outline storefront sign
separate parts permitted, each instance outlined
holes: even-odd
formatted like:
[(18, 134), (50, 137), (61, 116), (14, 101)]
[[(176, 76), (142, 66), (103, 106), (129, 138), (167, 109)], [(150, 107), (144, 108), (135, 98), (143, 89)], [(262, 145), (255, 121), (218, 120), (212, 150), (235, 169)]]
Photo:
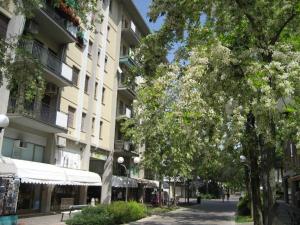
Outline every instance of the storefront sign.
[(91, 157), (97, 159), (101, 160), (106, 161), (108, 157), (105, 155), (100, 153), (94, 152), (92, 152), (91, 155)]

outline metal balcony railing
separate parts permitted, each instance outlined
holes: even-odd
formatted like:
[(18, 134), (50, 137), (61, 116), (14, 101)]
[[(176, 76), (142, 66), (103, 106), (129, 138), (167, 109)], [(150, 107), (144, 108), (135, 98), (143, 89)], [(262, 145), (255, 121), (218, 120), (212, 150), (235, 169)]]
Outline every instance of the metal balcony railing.
[(50, 106), (44, 103), (40, 102), (31, 102), (25, 101), (22, 105), (18, 102), (16, 98), (10, 98), (9, 100), (8, 109), (8, 113), (17, 114), (23, 115), (52, 125), (56, 125), (56, 112), (57, 112), (56, 108)]
[(46, 0), (43, 8), (42, 9), (42, 10), (47, 13), (48, 16), (50, 17), (60, 26), (75, 38), (76, 38), (77, 33), (78, 29), (78, 26), (76, 26), (70, 21), (63, 17), (58, 13), (56, 11)]
[(22, 47), (30, 53), (31, 53), (33, 57), (39, 60), (43, 66), (44, 66), (54, 74), (59, 77), (64, 79), (66, 78), (62, 76), (62, 67), (63, 63), (54, 53), (50, 51), (37, 41), (24, 41), (20, 43), (21, 47)]
[(127, 88), (134, 92), (135, 92), (136, 84), (134, 83), (129, 83), (129, 84), (124, 82), (121, 76), (123, 75), (119, 76), (118, 81), (118, 88)]

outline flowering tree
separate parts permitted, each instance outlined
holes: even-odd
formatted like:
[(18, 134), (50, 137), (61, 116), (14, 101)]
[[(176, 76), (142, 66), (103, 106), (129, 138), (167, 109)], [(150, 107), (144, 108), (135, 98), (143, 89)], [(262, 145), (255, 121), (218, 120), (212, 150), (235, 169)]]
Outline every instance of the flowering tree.
[[(214, 151), (219, 154), (230, 149), (236, 150), (247, 156), (247, 161), (251, 174), (251, 195), (254, 206), (254, 224), (272, 224), (271, 214), (274, 204), (274, 183), (272, 172), (274, 168), (276, 155), (282, 153), (283, 145), (287, 140), (300, 144), (299, 115), (300, 84), (299, 77), (299, 19), (300, 1), (262, 0), (255, 1), (237, 0), (215, 0), (211, 1), (201, 0), (192, 1), (186, 0), (175, 1), (171, 0), (154, 0), (150, 9), (150, 18), (155, 21), (159, 16), (165, 16), (165, 22), (160, 31), (147, 37), (141, 47), (142, 74), (148, 85), (161, 76), (164, 82), (169, 81), (159, 72), (161, 59), (174, 42), (181, 42), (183, 46), (179, 59), (188, 65), (181, 64), (180, 69), (172, 68), (174, 75), (179, 69), (182, 74), (175, 79), (180, 88), (174, 108), (174, 113), (185, 125), (181, 132), (188, 132), (189, 135), (183, 135), (186, 142), (192, 142), (197, 148), (188, 148), (189, 153), (193, 156), (195, 152), (210, 156), (207, 152)], [(263, 187), (263, 201), (260, 197), (260, 183)], [(151, 110), (146, 104), (150, 103), (146, 101), (144, 108)], [(155, 137), (161, 140), (160, 136)]]

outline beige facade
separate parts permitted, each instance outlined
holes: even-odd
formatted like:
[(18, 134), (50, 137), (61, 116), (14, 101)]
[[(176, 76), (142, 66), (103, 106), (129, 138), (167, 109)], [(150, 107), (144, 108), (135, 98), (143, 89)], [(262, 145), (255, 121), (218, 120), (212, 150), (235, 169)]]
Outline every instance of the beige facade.
[[(0, 138), (0, 147), (3, 140), (1, 155), (7, 157), (36, 162), (51, 164), (76, 170), (86, 170), (100, 174), (102, 181), (102, 187), (87, 188), (87, 186), (60, 186), (40, 184), (36, 185), (28, 184), (21, 185), (20, 193), (22, 203), (19, 204), (19, 211), (23, 212), (59, 210), (63, 202), (68, 200), (73, 204), (86, 203), (92, 197), (100, 199), (101, 192), (101, 202), (108, 203), (115, 197), (111, 194), (114, 187), (123, 188), (113, 183), (113, 175), (118, 176), (127, 175), (116, 162), (116, 157), (123, 156), (132, 177), (140, 178), (138, 169), (133, 166), (133, 156), (139, 156), (140, 149), (131, 145), (130, 140), (124, 140), (123, 136), (120, 131), (120, 124), (127, 117), (132, 117), (132, 102), (135, 97), (134, 84), (129, 85), (125, 82), (127, 74), (134, 61), (131, 53), (138, 45), (141, 37), (150, 33), (148, 28), (131, 0), (98, 1), (98, 13), (103, 16), (102, 24), (96, 23), (93, 31), (78, 27), (69, 21), (50, 5), (35, 11), (34, 17), (29, 19), (14, 15), (11, 10), (0, 9), (0, 23), (3, 36), (7, 37), (28, 34), (32, 35), (32, 40), (22, 44), (43, 66), (43, 76), (46, 81), (46, 90), (44, 95), (30, 102), (25, 100), (20, 107), (19, 102), (20, 93), (7, 90), (4, 84), (0, 89), (0, 94), (3, 100), (0, 105), (0, 113), (7, 114), (10, 120), (10, 124)], [(91, 20), (98, 15), (88, 15)], [(35, 189), (40, 194), (33, 194)]]

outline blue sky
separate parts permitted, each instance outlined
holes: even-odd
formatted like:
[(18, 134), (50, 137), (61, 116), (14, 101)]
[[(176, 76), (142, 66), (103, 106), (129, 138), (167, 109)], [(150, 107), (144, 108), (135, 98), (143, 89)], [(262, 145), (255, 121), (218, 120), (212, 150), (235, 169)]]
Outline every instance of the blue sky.
[[(150, 23), (149, 21), (149, 17), (147, 17), (148, 10), (149, 8), (150, 3), (151, 5), (151, 0), (133, 0), (133, 1), (136, 6), (151, 30), (154, 31), (158, 30), (161, 26), (163, 22), (163, 18), (159, 18), (156, 22), (157, 23)], [(169, 61), (172, 61), (174, 57), (174, 49), (178, 49), (176, 48), (179, 46), (175, 45), (173, 50), (171, 50), (167, 57)]]
[(150, 4), (151, 4), (151, 0), (133, 0), (134, 3), (140, 12), (141, 14), (144, 18), (146, 22), (152, 31), (158, 30), (163, 22), (163, 19), (161, 18), (155, 23), (151, 23), (149, 22), (149, 18), (147, 16), (148, 9)]

